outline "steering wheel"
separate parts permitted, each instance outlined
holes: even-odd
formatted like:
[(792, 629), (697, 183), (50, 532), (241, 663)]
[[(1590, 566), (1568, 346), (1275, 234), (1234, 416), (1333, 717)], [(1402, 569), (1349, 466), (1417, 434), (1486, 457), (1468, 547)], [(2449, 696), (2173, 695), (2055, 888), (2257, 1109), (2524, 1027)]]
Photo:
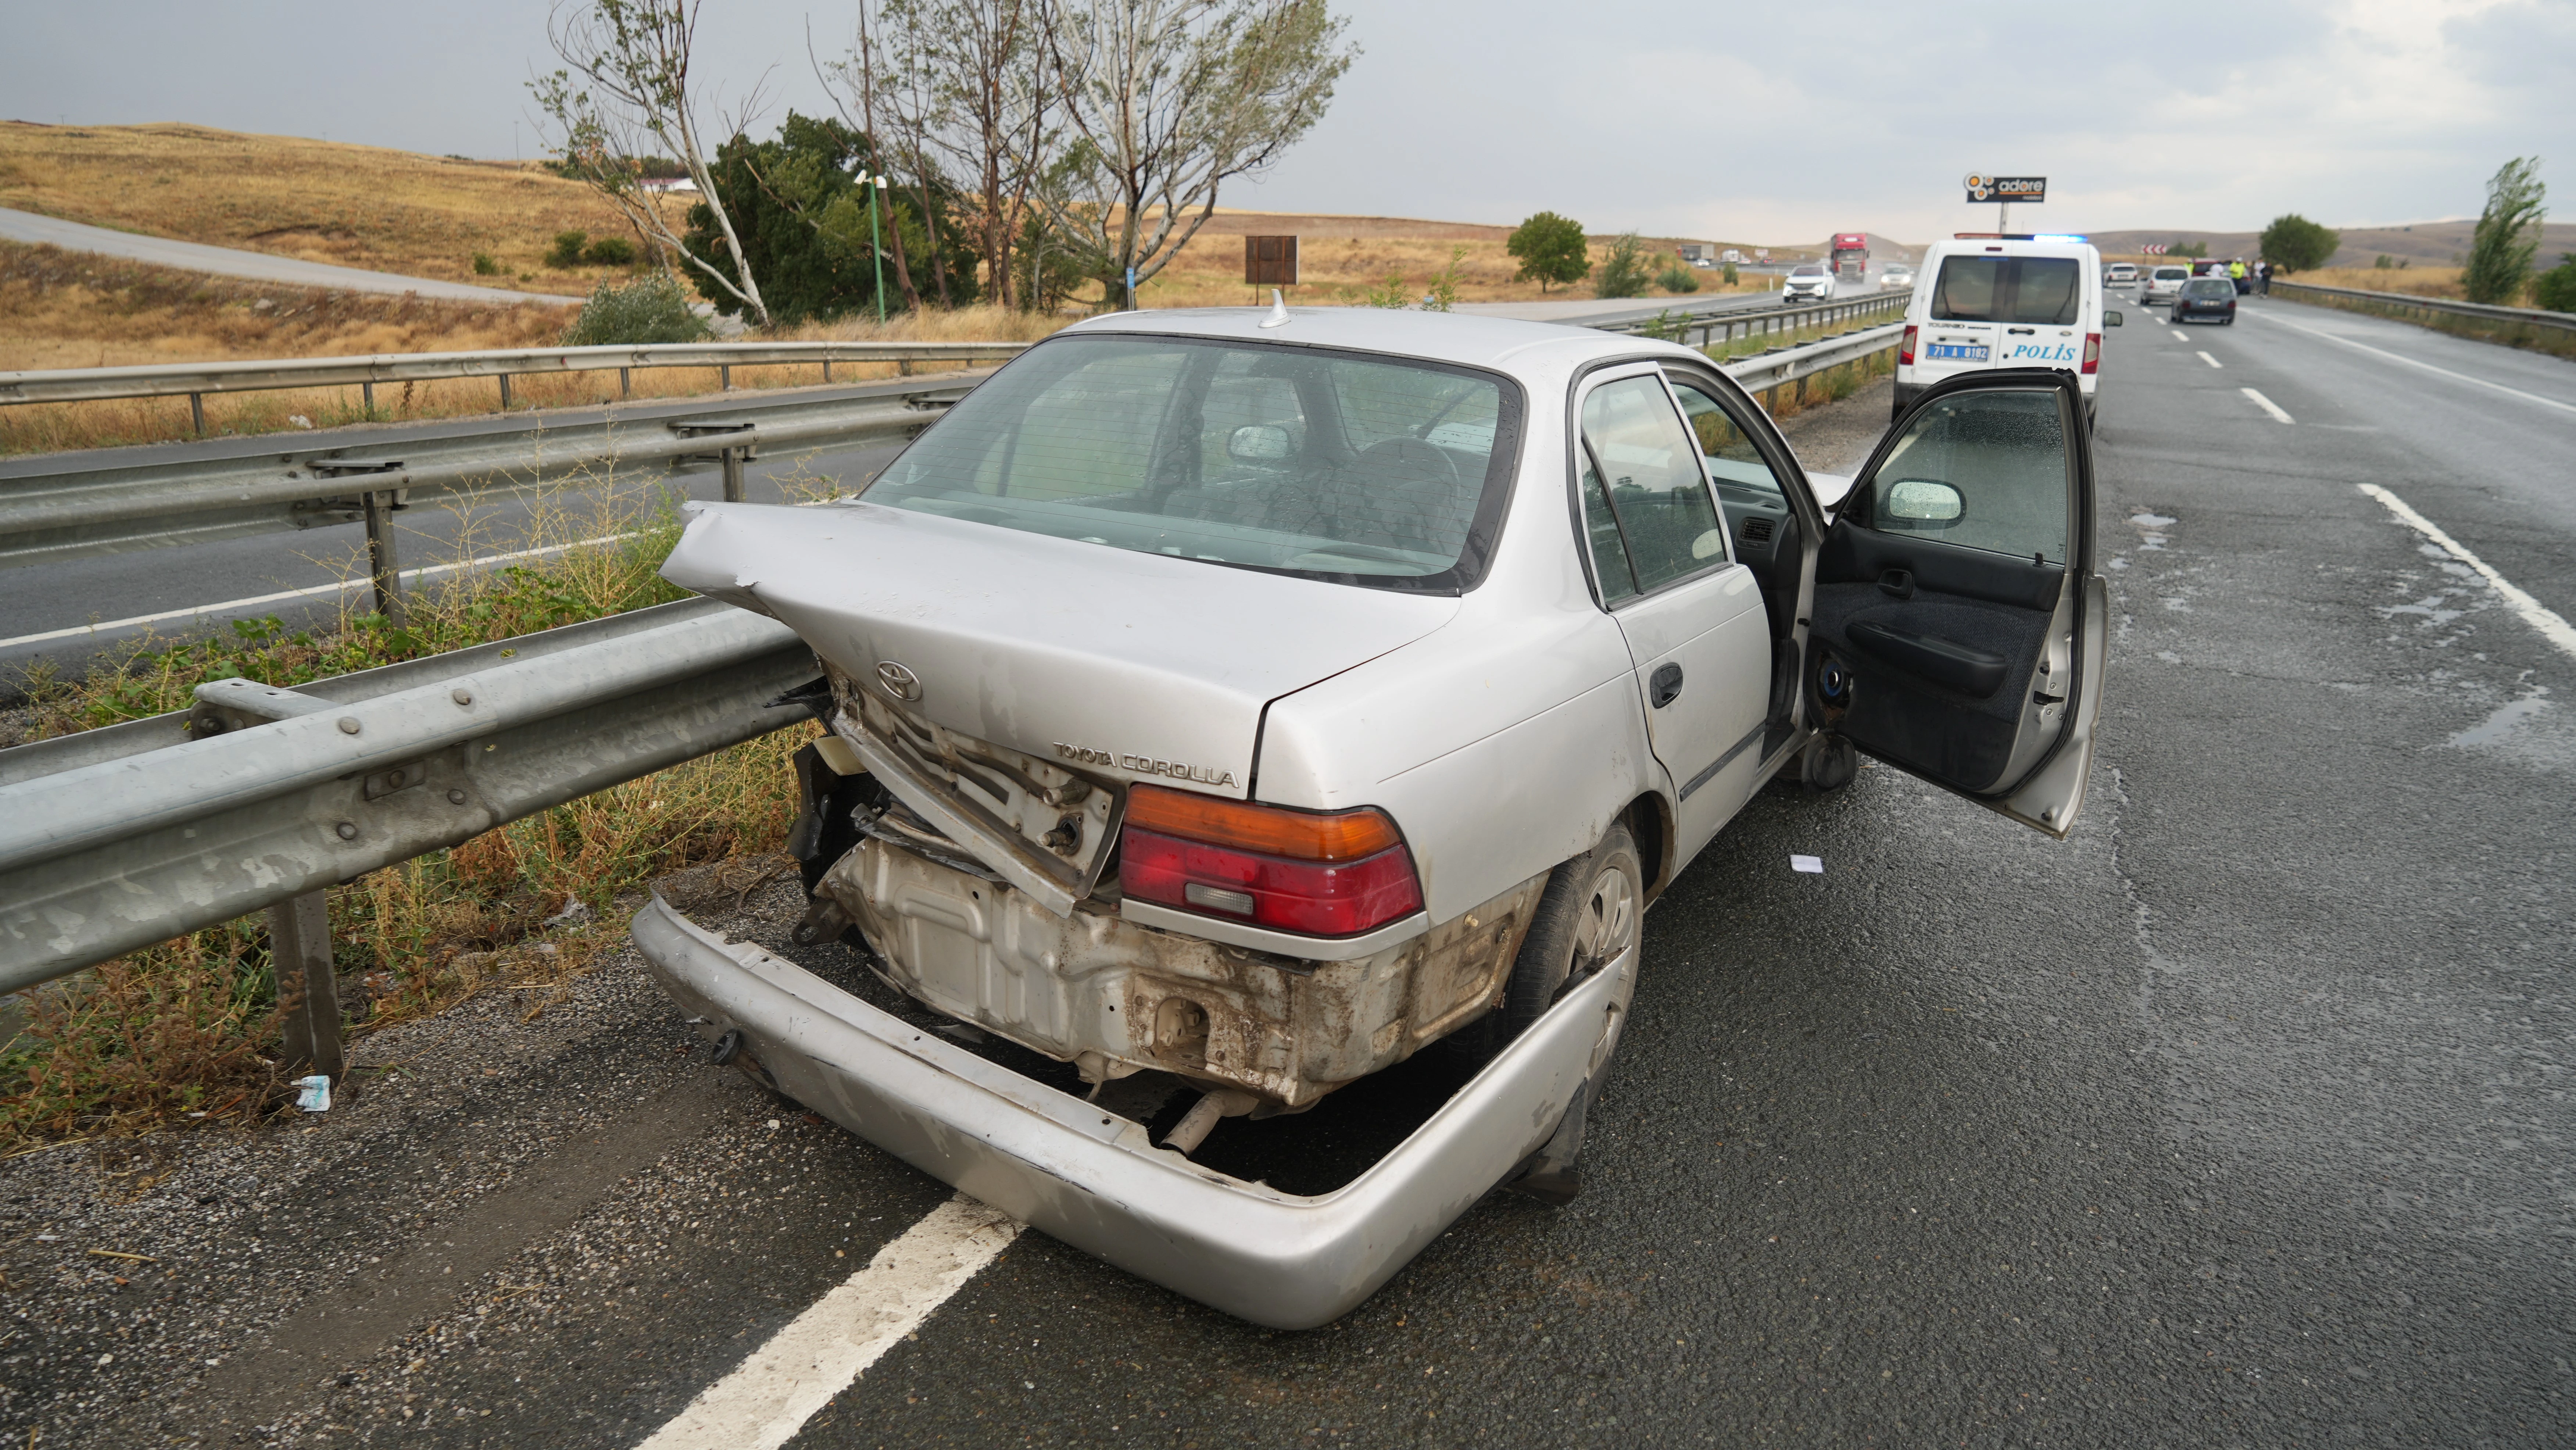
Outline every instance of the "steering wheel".
[(1446, 451), (1417, 437), (1394, 436), (1372, 445), (1357, 455), (1358, 470), (1372, 481), (1407, 488), (1428, 484), (1454, 488), (1460, 480), (1456, 464)]

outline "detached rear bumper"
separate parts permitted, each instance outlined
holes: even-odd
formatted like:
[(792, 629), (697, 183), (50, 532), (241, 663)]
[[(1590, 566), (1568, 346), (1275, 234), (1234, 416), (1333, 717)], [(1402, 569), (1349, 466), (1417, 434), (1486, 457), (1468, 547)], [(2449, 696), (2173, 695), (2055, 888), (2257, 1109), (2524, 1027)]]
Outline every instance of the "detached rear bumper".
[(1271, 1327), (1298, 1330), (1327, 1323), (1357, 1305), (1544, 1143), (1614, 1048), (1636, 977), (1635, 949), (1573, 989), (1396, 1149), (1334, 1193), (1306, 1198), (1239, 1181), (1150, 1143), (1144, 1126), (1014, 1073), (905, 1022), (750, 944), (725, 942), (656, 899), (633, 919), (633, 940), (667, 991), (711, 1040), (733, 1029), (786, 1093), (918, 1168), (1066, 1242), (1227, 1313)]

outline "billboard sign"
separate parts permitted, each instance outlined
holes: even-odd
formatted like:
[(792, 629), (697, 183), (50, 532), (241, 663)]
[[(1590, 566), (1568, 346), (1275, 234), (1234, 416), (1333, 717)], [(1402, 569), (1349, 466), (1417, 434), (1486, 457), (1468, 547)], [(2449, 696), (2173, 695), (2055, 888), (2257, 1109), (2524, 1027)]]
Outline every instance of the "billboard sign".
[(1967, 202), (1993, 204), (2017, 203), (2044, 203), (2047, 183), (2045, 176), (1999, 176), (1982, 173), (1971, 173), (1964, 180)]

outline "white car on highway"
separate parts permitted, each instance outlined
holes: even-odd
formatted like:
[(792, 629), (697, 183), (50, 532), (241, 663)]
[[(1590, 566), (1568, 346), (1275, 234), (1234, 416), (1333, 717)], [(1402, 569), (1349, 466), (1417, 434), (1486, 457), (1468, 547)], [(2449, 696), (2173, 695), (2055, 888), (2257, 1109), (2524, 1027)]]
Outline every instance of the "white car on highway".
[(2133, 283), (2137, 280), (2138, 272), (2134, 264), (2123, 262), (2108, 264), (2105, 279), (2109, 285), (2124, 285)]
[(2182, 287), (2192, 276), (2189, 267), (2180, 265), (2158, 265), (2151, 269), (2139, 294), (2140, 303), (2169, 303), (2179, 296)]
[(2040, 367), (2063, 370), (2074, 377), (2083, 397), (2089, 424), (2094, 409), (2104, 328), (2122, 325), (2122, 313), (2105, 310), (2099, 253), (2088, 243), (2074, 239), (1965, 235), (1933, 244), (1924, 263), (1926, 281), (1910, 300), (1899, 346), (1894, 408), (1898, 415), (1936, 383), (1966, 373), (1991, 369)]
[(1911, 266), (1901, 265), (1891, 265), (1882, 274), (1880, 281), (1883, 289), (1909, 289), (1915, 284), (1916, 272)]
[(1830, 270), (1821, 264), (1794, 265), (1784, 278), (1782, 290), (1782, 303), (1829, 300), (1835, 295), (1835, 280)]
[[(1642, 915), (1767, 781), (1840, 785), (1863, 753), (2060, 837), (2082, 803), (2105, 665), (2107, 602), (2094, 572), (2092, 459), (2070, 373), (1985, 371), (1930, 388), (1853, 483), (1808, 476), (1757, 402), (1697, 351), (1603, 332), (1479, 317), (1283, 308), (1113, 313), (1041, 341), (949, 409), (856, 496), (819, 507), (697, 504), (665, 576), (790, 625), (816, 652), (824, 678), (800, 693), (825, 727), (797, 764), (804, 810), (790, 838), (813, 899), (798, 939), (847, 942), (898, 1013), (753, 946), (723, 941), (657, 901), (633, 928), (646, 961), (723, 1060), (1024, 1222), (1233, 1314), (1284, 1328), (1325, 1323), (1360, 1301), (1493, 1185), (1561, 1201), (1638, 976)], [(1296, 1193), (1192, 1158), (1213, 1129), (1256, 1151), (1267, 1119), (1316, 1110), (1357, 1080), (1437, 1051), (1465, 1084), (1395, 1148), (1331, 1191)]]

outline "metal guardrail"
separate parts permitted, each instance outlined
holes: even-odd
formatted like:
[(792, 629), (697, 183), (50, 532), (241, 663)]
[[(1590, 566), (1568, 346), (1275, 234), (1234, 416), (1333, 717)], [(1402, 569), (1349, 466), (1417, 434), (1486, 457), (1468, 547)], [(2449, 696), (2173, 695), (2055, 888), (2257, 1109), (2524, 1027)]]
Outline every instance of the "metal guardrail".
[(1892, 349), (1900, 343), (1904, 327), (1900, 321), (1772, 353), (1734, 360), (1720, 366), (1750, 392), (1758, 393)]
[(811, 717), (801, 705), (771, 704), (817, 674), (811, 651), (786, 626), (711, 599), (693, 599), (284, 690), (235, 679), (199, 685), (192, 710), (0, 751), (0, 992), (15, 991), (184, 933), (272, 906), (282, 999), (305, 1034), (301, 1056), (336, 1077), (337, 1024), (327, 933), (296, 919), (299, 901), (365, 873), (462, 842), (507, 822)]
[(1882, 316), (1901, 316), (1912, 296), (1911, 289), (1892, 289), (1854, 298), (1807, 304), (1706, 313), (1669, 313), (1663, 317), (1594, 325), (1596, 330), (1657, 335), (1698, 347), (1730, 345), (1739, 339), (1805, 330), (1842, 322), (1858, 322)]
[(2293, 282), (2276, 278), (2271, 285), (2272, 294), (2296, 301), (2303, 292), (2325, 300), (2365, 301), (2375, 307), (2425, 318), (2455, 316), (2494, 322), (2525, 324), (2576, 334), (2576, 314), (2463, 302), (2405, 294), (2397, 294)]
[(366, 407), (373, 413), (375, 385), (485, 376), (497, 378), (502, 409), (511, 407), (510, 378), (520, 375), (614, 370), (620, 373), (621, 396), (629, 396), (632, 370), (681, 367), (719, 369), (727, 391), (733, 366), (820, 365), (824, 383), (830, 383), (833, 364), (895, 362), (907, 376), (915, 364), (935, 363), (953, 367), (971, 362), (1005, 360), (1031, 345), (1017, 342), (929, 342), (913, 343), (781, 342), (680, 344), (497, 350), (7, 372), (0, 372), (0, 405), (189, 395), (196, 432), (204, 436), (203, 395), (213, 393), (356, 385), (362, 388)]

